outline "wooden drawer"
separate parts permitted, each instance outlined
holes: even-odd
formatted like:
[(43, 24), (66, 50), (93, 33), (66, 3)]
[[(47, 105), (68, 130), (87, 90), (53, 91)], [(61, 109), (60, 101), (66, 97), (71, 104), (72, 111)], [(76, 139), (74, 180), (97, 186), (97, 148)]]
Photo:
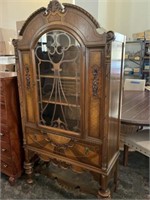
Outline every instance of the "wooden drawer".
[(11, 176), (13, 173), (12, 161), (9, 159), (5, 159), (5, 161), (2, 157), (1, 160), (1, 172), (7, 174), (9, 176)]
[(11, 150), (9, 142), (1, 141), (1, 156), (4, 157), (11, 157)]
[(21, 175), (22, 167), (21, 162), (21, 153), (20, 142), (21, 130), (20, 115), (18, 91), (16, 73), (2, 72), (0, 74), (0, 141), (1, 153), (0, 151), (1, 157), (1, 167), (0, 171), (5, 174), (11, 177), (17, 178)]
[(58, 154), (59, 155), (68, 158), (72, 160), (91, 165), (95, 166), (95, 167), (100, 165), (101, 161), (100, 153), (101, 149), (100, 146), (87, 143), (81, 141), (77, 141), (70, 138), (67, 138), (62, 136), (51, 134), (39, 134), (35, 132), (34, 134), (32, 133), (28, 133), (27, 136), (27, 144), (30, 146), (38, 148), (43, 150), (47, 152), (48, 153), (56, 154), (56, 158)]
[(1, 124), (0, 131), (0, 140), (3, 141), (7, 141), (8, 143), (9, 139), (9, 134), (7, 125), (5, 125)]

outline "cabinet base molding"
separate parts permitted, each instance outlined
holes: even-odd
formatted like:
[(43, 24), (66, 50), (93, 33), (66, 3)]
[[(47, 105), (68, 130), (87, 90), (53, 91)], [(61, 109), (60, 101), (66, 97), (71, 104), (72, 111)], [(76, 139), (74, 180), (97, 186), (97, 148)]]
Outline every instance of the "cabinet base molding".
[[(71, 193), (75, 195), (81, 195), (90, 194), (100, 199), (102, 198), (107, 199), (112, 196), (111, 192), (114, 190), (113, 186), (115, 185), (111, 184), (112, 185), (110, 189), (108, 188), (105, 190), (102, 189), (101, 182), (103, 176), (104, 181), (106, 181), (105, 183), (107, 184), (108, 177), (97, 173), (95, 177), (92, 172), (88, 170), (82, 169), (82, 171), (78, 171), (72, 166), (65, 168), (62, 166), (58, 165), (52, 161), (46, 162), (39, 159), (39, 163), (37, 163), (34, 169), (34, 174), (39, 174), (48, 178), (49, 178), (54, 181), (56, 185), (60, 187), (62, 190), (66, 190)], [(97, 179), (98, 177), (99, 181)]]

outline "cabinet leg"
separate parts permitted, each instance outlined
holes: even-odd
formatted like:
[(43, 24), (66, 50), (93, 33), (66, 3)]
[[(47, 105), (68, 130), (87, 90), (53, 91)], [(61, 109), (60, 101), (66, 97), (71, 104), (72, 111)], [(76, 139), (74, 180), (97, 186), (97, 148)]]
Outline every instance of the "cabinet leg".
[(102, 175), (101, 178), (100, 185), (101, 187), (99, 191), (98, 192), (98, 199), (111, 199), (111, 195), (110, 190), (108, 187), (108, 180), (107, 176)]
[(25, 172), (28, 176), (27, 181), (29, 184), (33, 183), (32, 175), (33, 173), (33, 168), (32, 163), (28, 162), (24, 162), (24, 166)]
[(118, 184), (118, 161), (117, 161), (114, 174), (114, 184), (115, 186), (114, 191), (116, 192)]
[(13, 177), (9, 177), (9, 182), (11, 186), (14, 186), (16, 181), (17, 180)]

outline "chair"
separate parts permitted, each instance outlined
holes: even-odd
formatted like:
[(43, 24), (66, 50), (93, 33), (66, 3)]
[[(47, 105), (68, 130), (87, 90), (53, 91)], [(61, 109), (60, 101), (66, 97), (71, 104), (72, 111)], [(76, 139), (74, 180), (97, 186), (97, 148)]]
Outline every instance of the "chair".
[(127, 134), (121, 135), (121, 140), (124, 144), (124, 149), (123, 162), (124, 166), (127, 166), (128, 160), (128, 153), (129, 147), (136, 151), (137, 151), (145, 155), (146, 156), (150, 157), (150, 129), (145, 129), (137, 131), (131, 133), (129, 132), (125, 133)]

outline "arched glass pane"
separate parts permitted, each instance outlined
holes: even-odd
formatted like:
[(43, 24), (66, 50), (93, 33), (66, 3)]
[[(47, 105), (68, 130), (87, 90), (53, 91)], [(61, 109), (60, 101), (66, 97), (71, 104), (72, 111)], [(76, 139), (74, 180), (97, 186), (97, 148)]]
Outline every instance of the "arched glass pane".
[(80, 74), (81, 50), (80, 45), (75, 38), (66, 32), (59, 30), (53, 30), (41, 36), (36, 46), (35, 51), (36, 68), (37, 76), (38, 93), (39, 103), (39, 113), (40, 123), (46, 126), (48, 126), (80, 133), (80, 116), (81, 112), (80, 107)]

